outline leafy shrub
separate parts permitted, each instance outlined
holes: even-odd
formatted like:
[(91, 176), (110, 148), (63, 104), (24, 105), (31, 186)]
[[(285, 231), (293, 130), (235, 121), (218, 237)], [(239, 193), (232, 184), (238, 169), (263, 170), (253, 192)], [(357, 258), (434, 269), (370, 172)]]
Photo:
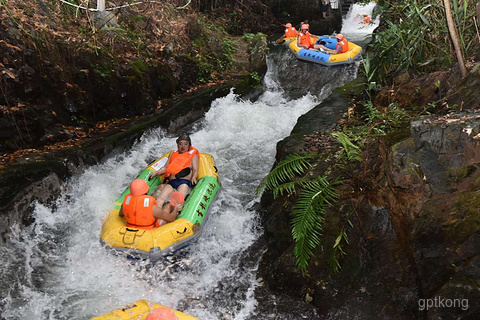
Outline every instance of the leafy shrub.
[[(373, 64), (377, 66), (377, 80), (384, 83), (401, 70), (406, 70), (416, 73), (428, 72), (451, 66), (454, 61), (454, 49), (450, 38), (445, 15), (445, 9), (442, 1), (428, 0), (408, 0), (404, 1), (388, 1), (381, 16), (385, 21), (384, 29), (376, 34), (373, 41), (369, 46), (374, 53)], [(475, 11), (476, 1), (470, 0), (453, 0), (453, 15), (464, 54), (468, 56), (476, 54), (478, 50), (478, 41), (476, 41)]]

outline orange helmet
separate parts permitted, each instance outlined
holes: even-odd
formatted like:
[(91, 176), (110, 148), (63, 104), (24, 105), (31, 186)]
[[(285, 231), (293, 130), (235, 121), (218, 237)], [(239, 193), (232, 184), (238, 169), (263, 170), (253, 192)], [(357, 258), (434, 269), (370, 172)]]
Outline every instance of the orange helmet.
[(292, 24), (290, 23), (286, 23), (284, 26), (288, 28), (291, 28), (292, 26)]
[(141, 179), (136, 179), (131, 183), (130, 188), (131, 194), (134, 196), (139, 196), (147, 193), (149, 189), (149, 187), (145, 180)]
[(341, 34), (337, 34), (336, 37), (337, 39), (342, 40), (344, 39), (344, 36)]
[(174, 206), (178, 204), (183, 204), (184, 202), (184, 198), (183, 194), (177, 191), (173, 191), (170, 195), (169, 197), (169, 201), (172, 206)]
[(301, 29), (304, 30), (308, 30), (309, 28), (309, 24), (302, 24)]

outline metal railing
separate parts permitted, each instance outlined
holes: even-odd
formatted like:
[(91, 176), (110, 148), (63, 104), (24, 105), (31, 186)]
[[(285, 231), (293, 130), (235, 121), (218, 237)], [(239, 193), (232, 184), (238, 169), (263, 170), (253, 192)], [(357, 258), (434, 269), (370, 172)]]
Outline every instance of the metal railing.
[[(63, 3), (77, 8), (80, 9), (91, 11), (108, 11), (115, 10), (131, 6), (135, 6), (144, 3), (154, 3), (163, 4), (164, 2), (157, 1), (153, 0), (148, 0), (140, 1), (132, 3), (128, 3), (124, 5), (122, 5), (111, 7), (106, 8), (105, 4), (106, 0), (97, 0), (97, 7), (95, 8), (91, 8), (87, 5), (91, 2), (89, 1), (83, 1), (87, 4), (85, 5), (79, 5), (69, 2), (71, 1), (65, 0), (58, 0)], [(191, 0), (187, 0), (189, 1), (184, 5), (179, 7), (176, 7), (176, 9), (185, 9), (191, 2)]]
[(343, 12), (344, 10), (344, 6), (347, 5), (350, 7), (350, 6), (356, 2), (356, 0), (330, 0), (330, 8), (335, 10), (339, 10), (342, 15), (347, 12)]

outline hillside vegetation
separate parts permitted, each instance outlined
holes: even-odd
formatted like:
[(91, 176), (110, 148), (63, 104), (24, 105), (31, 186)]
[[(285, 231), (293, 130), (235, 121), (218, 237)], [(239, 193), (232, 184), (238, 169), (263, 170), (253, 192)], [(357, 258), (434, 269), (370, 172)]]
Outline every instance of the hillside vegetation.
[[(248, 67), (248, 47), (255, 39), (253, 32), (265, 31), (276, 20), (261, 1), (225, 2), (219, 5), (204, 1), (194, 1), (187, 4), (176, 1), (149, 1), (100, 14), (68, 5), (58, 0), (38, 0), (10, 1), (0, 0), (0, 103), (0, 137), (0, 152), (13, 152), (20, 149), (37, 148), (59, 142), (71, 143), (133, 117), (148, 114), (162, 108), (162, 102), (166, 99), (213, 84), (239, 78), (255, 71)], [(107, 1), (107, 8), (134, 1)], [(72, 1), (75, 4), (88, 5), (88, 1)], [(252, 74), (252, 80), (259, 81), (258, 75)]]

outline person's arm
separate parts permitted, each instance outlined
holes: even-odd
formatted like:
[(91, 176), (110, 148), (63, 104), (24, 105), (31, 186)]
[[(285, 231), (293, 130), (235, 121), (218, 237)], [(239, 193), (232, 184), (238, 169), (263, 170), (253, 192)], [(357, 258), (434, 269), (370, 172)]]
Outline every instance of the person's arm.
[(337, 45), (336, 47), (335, 54), (337, 54), (341, 53), (343, 49), (342, 45)]
[(152, 172), (149, 176), (150, 179), (156, 176), (160, 175), (165, 174), (165, 173), (167, 169), (167, 165), (169, 162), (171, 155), (172, 154), (170, 154), (167, 160), (166, 164), (157, 171), (156, 172)]
[(150, 178), (152, 178), (156, 176), (164, 174), (166, 171), (166, 165), (164, 166), (157, 171), (150, 174)]
[(197, 155), (195, 155), (192, 160), (192, 169), (191, 167), (192, 173), (192, 180), (191, 178), (192, 184), (196, 184), (198, 179), (199, 160), (199, 159)]
[(171, 222), (175, 220), (176, 218), (176, 214), (178, 211), (178, 209), (175, 213), (175, 208), (171, 213), (170, 211), (172, 206), (168, 203), (161, 208), (159, 206), (155, 205), (153, 207), (153, 215), (155, 218), (163, 220), (167, 222)]

